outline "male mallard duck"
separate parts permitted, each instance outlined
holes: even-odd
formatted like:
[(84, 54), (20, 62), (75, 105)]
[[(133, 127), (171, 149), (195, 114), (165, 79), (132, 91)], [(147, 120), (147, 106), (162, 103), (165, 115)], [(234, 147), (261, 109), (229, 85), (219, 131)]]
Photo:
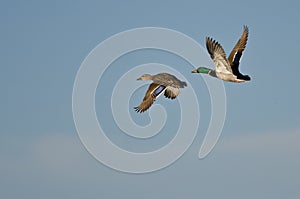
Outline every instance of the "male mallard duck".
[(216, 71), (205, 67), (199, 67), (199, 68), (192, 71), (192, 73), (205, 73), (223, 80), (226, 81), (232, 82), (236, 82), (240, 83), (241, 82), (250, 81), (251, 79), (248, 75), (244, 75), (239, 72), (239, 65), (242, 54), (246, 46), (249, 31), (247, 26), (244, 26), (244, 30), (240, 38), (231, 52), (228, 58), (226, 58), (226, 55), (221, 45), (216, 41), (211, 38), (207, 37), (206, 40), (206, 46), (209, 53), (216, 67)]
[(179, 95), (180, 91), (179, 89), (184, 87), (187, 86), (186, 82), (181, 81), (174, 76), (167, 73), (158, 73), (160, 74), (153, 75), (145, 74), (143, 75), (139, 78), (136, 80), (151, 80), (153, 81), (148, 88), (148, 89), (140, 105), (133, 108), (138, 112), (143, 112), (147, 110), (160, 95), (164, 92), (164, 96), (171, 99), (174, 99)]

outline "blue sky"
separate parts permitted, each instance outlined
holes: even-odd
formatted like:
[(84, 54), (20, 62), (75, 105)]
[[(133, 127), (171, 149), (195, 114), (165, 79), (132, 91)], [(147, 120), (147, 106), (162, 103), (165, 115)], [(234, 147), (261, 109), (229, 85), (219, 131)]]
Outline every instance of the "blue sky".
[[(0, 162), (0, 192), (3, 198), (118, 198), (184, 198), (266, 198), (279, 199), (283, 198), (296, 199), (300, 198), (299, 185), (300, 116), (298, 78), (300, 70), (297, 62), (300, 27), (299, 26), (298, 1), (273, 1), (272, 3), (259, 1), (228, 1), (192, 1), (106, 1), (2, 1), (0, 9), (1, 33), (1, 71), (0, 85), (1, 89)], [(105, 123), (106, 129), (116, 129), (109, 113), (102, 115), (101, 109), (106, 110), (112, 85), (118, 76), (135, 65), (156, 61), (167, 64), (182, 72), (193, 85), (199, 85), (197, 94), (201, 111), (201, 119), (199, 131), (193, 144), (184, 156), (170, 166), (162, 170), (147, 174), (135, 175), (117, 172), (101, 164), (88, 153), (80, 141), (75, 128), (72, 115), (72, 90), (76, 74), (81, 64), (90, 51), (102, 41), (115, 34), (129, 29), (148, 26), (170, 28), (184, 33), (203, 45), (207, 35), (219, 41), (228, 54), (242, 32), (243, 25), (248, 25), (250, 30), (249, 39), (241, 65), (241, 71), (251, 76), (253, 81), (242, 84), (225, 83), (227, 98), (227, 114), (224, 128), (220, 139), (213, 151), (203, 161), (196, 158), (210, 117), (210, 105), (209, 96), (201, 77), (191, 75), (192, 66), (176, 57), (164, 52), (146, 51), (131, 53), (117, 60), (114, 65), (123, 64), (122, 70), (112, 66), (105, 77), (108, 84), (96, 94), (99, 123)], [(168, 118), (167, 129), (175, 128), (171, 122), (177, 120), (177, 102), (167, 103), (164, 98), (157, 101), (166, 107), (173, 117)], [(131, 142), (117, 135), (107, 135), (121, 145), (132, 147)], [(162, 140), (146, 145), (146, 149), (159, 146), (171, 137), (163, 133)], [(140, 118), (132, 113), (132, 117), (140, 124), (146, 124), (150, 120), (146, 114)], [(131, 101), (132, 105), (141, 100), (144, 90), (140, 89), (135, 95), (139, 98)], [(144, 144), (136, 145), (144, 150)]]

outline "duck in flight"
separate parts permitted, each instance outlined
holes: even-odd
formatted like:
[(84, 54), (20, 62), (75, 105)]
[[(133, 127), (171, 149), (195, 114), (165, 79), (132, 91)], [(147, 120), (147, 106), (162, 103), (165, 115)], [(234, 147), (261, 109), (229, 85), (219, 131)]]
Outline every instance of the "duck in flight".
[(143, 99), (143, 100), (139, 106), (135, 107), (134, 106), (135, 111), (142, 113), (143, 112), (150, 108), (150, 107), (159, 96), (163, 93), (166, 98), (174, 99), (178, 96), (180, 92), (180, 88), (183, 88), (187, 86), (187, 83), (179, 80), (173, 75), (166, 73), (160, 73), (155, 75), (145, 74), (143, 75), (139, 78), (136, 80), (150, 80), (154, 81), (149, 86)]
[(220, 44), (216, 41), (209, 37), (206, 37), (206, 47), (210, 56), (214, 63), (216, 70), (211, 69), (204, 67), (200, 67), (192, 71), (192, 73), (205, 73), (225, 81), (241, 83), (242, 82), (249, 81), (251, 80), (250, 76), (241, 74), (239, 70), (239, 66), (242, 55), (247, 43), (249, 31), (247, 26), (245, 26), (242, 34), (238, 41), (231, 52), (227, 59), (225, 52)]

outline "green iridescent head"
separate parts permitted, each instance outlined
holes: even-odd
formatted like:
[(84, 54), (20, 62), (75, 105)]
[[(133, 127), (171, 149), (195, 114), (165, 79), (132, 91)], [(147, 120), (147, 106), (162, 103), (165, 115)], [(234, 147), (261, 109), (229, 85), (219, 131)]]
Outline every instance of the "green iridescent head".
[(208, 74), (211, 69), (204, 67), (200, 67), (196, 69), (191, 71), (193, 73), (204, 73)]

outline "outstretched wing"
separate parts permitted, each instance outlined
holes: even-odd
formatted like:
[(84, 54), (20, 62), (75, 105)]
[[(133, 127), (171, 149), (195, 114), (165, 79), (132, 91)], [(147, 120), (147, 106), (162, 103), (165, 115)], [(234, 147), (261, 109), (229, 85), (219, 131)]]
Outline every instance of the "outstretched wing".
[(167, 98), (174, 99), (179, 95), (180, 91), (180, 89), (178, 88), (171, 87), (167, 87), (164, 93), (164, 96)]
[(221, 45), (216, 41), (211, 38), (207, 37), (206, 38), (206, 46), (209, 53), (215, 65), (217, 74), (218, 73), (232, 73), (232, 71), (229, 63), (226, 57), (226, 54)]
[(135, 107), (134, 106), (135, 111), (140, 112), (140, 113), (145, 111), (150, 108), (150, 107), (154, 102), (159, 95), (166, 89), (166, 87), (158, 84), (152, 83), (148, 88), (148, 89), (143, 99), (143, 100), (139, 106)]
[(238, 73), (238, 69), (241, 57), (243, 52), (246, 47), (247, 42), (248, 38), (249, 31), (247, 26), (244, 26), (244, 30), (241, 36), (231, 52), (228, 58), (228, 60), (232, 69), (232, 70), (235, 75), (237, 71)]

